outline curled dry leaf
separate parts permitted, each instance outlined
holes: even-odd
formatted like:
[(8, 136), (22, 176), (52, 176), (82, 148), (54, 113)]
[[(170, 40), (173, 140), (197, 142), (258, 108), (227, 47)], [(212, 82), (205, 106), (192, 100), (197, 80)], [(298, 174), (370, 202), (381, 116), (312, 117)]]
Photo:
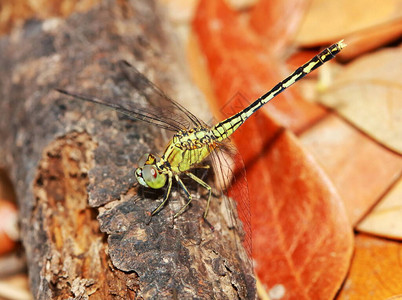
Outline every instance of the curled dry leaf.
[(345, 50), (340, 53), (339, 57), (342, 61), (346, 61), (351, 60), (362, 55), (362, 54), (378, 48), (400, 38), (402, 34), (402, 18), (373, 27), (375, 28), (368, 28), (347, 36), (346, 38), (348, 46)]
[(402, 61), (402, 47), (383, 50), (363, 57), (350, 64), (343, 70), (342, 75), (337, 77), (332, 86), (320, 99), (322, 103), (333, 108), (352, 123), (379, 142), (396, 152), (402, 154)]

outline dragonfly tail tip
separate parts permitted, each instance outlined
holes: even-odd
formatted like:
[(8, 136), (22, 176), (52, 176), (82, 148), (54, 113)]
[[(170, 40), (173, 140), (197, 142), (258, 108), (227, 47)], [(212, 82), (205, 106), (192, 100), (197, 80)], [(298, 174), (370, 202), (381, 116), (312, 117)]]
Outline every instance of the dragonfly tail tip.
[(346, 47), (347, 45), (344, 41), (344, 39), (341, 40), (337, 43), (340, 49), (342, 49)]

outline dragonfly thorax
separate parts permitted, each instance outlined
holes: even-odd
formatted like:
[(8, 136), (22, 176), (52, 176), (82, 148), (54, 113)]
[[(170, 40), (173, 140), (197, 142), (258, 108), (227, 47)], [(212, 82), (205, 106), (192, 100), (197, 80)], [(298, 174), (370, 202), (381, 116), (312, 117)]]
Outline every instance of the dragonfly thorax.
[(215, 137), (209, 128), (200, 127), (196, 127), (189, 130), (185, 130), (177, 132), (173, 137), (172, 141), (175, 146), (183, 150), (193, 150), (205, 147), (205, 146), (209, 146), (215, 142)]
[(216, 146), (215, 138), (209, 129), (202, 127), (197, 127), (192, 129), (180, 131), (176, 133), (168, 144), (163, 155), (161, 157), (161, 161), (157, 163), (158, 168), (163, 172), (168, 170), (175, 174), (179, 174), (187, 171), (197, 165), (201, 164), (206, 157), (211, 153)]
[(141, 185), (155, 189), (159, 189), (163, 187), (166, 183), (167, 178), (165, 173), (164, 175), (157, 166), (157, 160), (155, 156), (151, 154), (144, 154), (139, 161), (139, 167), (136, 169), (135, 174), (137, 180)]

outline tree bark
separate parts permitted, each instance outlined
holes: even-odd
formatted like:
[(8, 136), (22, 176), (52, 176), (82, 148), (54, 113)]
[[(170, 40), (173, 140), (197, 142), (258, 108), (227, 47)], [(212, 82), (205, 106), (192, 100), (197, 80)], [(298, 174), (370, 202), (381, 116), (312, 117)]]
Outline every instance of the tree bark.
[(149, 214), (158, 204), (146, 190), (135, 187), (134, 167), (142, 153), (163, 149), (163, 132), (157, 128), (123, 118), (110, 110), (71, 99), (54, 91), (55, 87), (110, 97), (134, 97), (116, 64), (119, 59), (125, 59), (146, 70), (154, 70), (154, 80), (171, 94), (175, 90), (192, 89), (185, 78), (177, 50), (169, 40), (168, 24), (161, 19), (158, 7), (152, 1), (105, 1), (86, 13), (74, 14), (67, 20), (31, 21), (11, 35), (0, 40), (0, 112), (0, 136), (2, 143), (0, 151), (0, 166), (8, 170), (15, 184), (20, 207), (22, 236), (27, 255), (31, 288), (36, 299), (67, 298), (182, 299), (186, 298), (255, 299), (254, 280), (248, 261), (240, 253), (238, 238), (219, 214), (219, 201), (214, 198), (208, 220), (215, 228), (214, 232), (201, 218), (205, 204), (202, 196), (195, 200), (191, 208), (175, 220), (171, 217), (184, 200), (175, 192), (164, 209), (150, 220)]

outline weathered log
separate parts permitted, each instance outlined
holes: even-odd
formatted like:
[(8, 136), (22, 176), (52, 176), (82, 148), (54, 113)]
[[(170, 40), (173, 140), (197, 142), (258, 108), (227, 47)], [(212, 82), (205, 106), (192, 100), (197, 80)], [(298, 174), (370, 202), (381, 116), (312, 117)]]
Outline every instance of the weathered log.
[(28, 260), (31, 289), (36, 299), (92, 298), (105, 299), (117, 297), (126, 299), (139, 298), (177, 299), (200, 298), (229, 299), (237, 298), (250, 299), (255, 297), (254, 282), (251, 269), (239, 253), (236, 233), (230, 230), (220, 215), (219, 201), (214, 198), (208, 219), (215, 228), (214, 232), (203, 222), (202, 215), (205, 204), (205, 197), (194, 200), (191, 208), (175, 220), (171, 217), (184, 200), (176, 191), (166, 207), (150, 220), (149, 213), (158, 205), (152, 197), (147, 197), (147, 191), (135, 187), (134, 168), (140, 156), (148, 151), (163, 150), (163, 131), (122, 117), (112, 111), (72, 99), (57, 93), (53, 88), (63, 88), (111, 98), (138, 99), (138, 91), (132, 89), (115, 63), (120, 59), (125, 59), (147, 71), (154, 70), (154, 80), (170, 93), (182, 88), (192, 89), (183, 75), (176, 49), (169, 40), (168, 25), (161, 19), (158, 7), (152, 1), (106, 1), (86, 13), (75, 14), (66, 20), (31, 21), (23, 28), (0, 40), (0, 109), (1, 113), (0, 126), (0, 166), (8, 170), (15, 184), (21, 212), (21, 229)]

